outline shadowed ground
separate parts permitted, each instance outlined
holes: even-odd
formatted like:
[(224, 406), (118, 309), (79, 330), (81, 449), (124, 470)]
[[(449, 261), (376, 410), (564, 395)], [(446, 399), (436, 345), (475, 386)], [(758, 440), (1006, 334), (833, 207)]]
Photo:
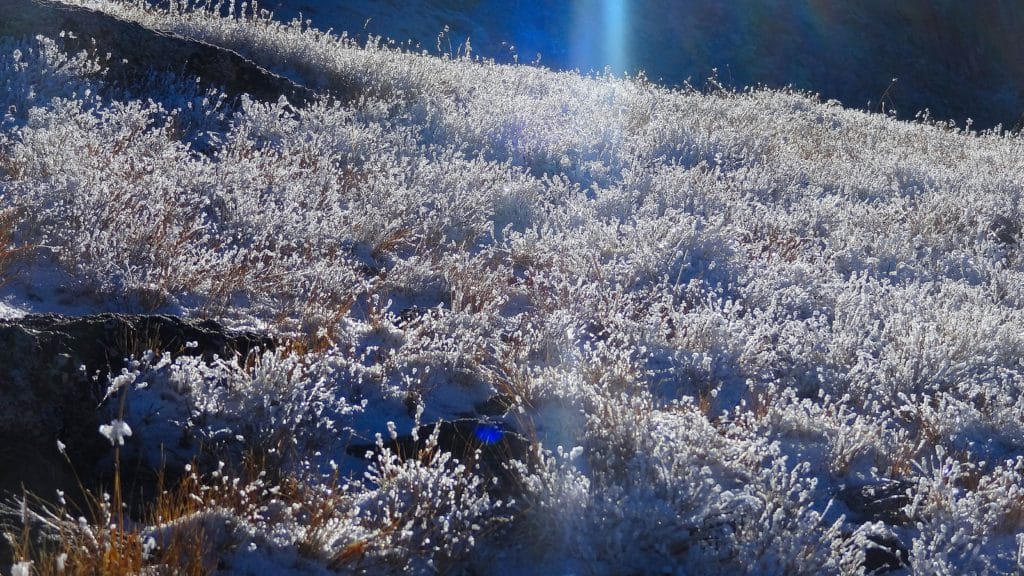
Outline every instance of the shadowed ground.
[[(283, 95), (293, 104), (300, 104), (314, 98), (311, 91), (289, 80), (268, 71), (230, 50), (151, 29), (91, 10), (42, 0), (0, 0), (0, 36), (22, 37), (49, 36), (62, 42), (65, 49), (71, 52), (87, 50), (103, 58), (107, 53), (111, 56), (103, 65), (109, 69), (106, 78), (116, 84), (131, 85), (155, 71), (175, 72), (185, 77), (198, 77), (206, 84), (220, 88), (233, 97), (245, 93), (259, 100), (275, 102)], [(61, 31), (72, 33), (59, 39)]]

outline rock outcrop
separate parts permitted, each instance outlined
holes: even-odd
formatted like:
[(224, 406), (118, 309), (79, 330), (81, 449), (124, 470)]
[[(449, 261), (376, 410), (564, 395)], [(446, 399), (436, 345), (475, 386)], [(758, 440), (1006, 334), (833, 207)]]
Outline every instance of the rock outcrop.
[[(108, 81), (130, 85), (154, 71), (172, 72), (187, 77), (194, 77), (233, 96), (245, 93), (258, 100), (276, 102), (282, 95), (297, 106), (315, 98), (312, 91), (261, 67), (231, 50), (130, 23), (100, 12), (47, 0), (0, 0), (0, 36), (29, 37), (44, 35), (60, 40), (68, 51), (92, 51), (100, 57), (111, 56), (106, 62)], [(61, 31), (70, 33), (60, 37)]]
[(52, 498), (58, 488), (74, 495), (79, 489), (67, 461), (57, 450), (58, 439), (65, 444), (74, 467), (88, 488), (97, 480), (91, 476), (97, 460), (110, 452), (110, 445), (98, 432), (102, 412), (99, 408), (108, 383), (106, 375), (119, 373), (127, 358), (140, 355), (146, 351), (170, 352), (172, 356), (197, 355), (210, 359), (216, 354), (225, 357), (235, 353), (244, 355), (254, 348), (272, 348), (275, 344), (270, 338), (256, 334), (231, 332), (212, 321), (190, 321), (168, 316), (102, 314), (93, 316), (69, 317), (54, 315), (31, 315), (20, 319), (0, 321), (0, 493), (18, 492), (23, 486), (46, 498)]

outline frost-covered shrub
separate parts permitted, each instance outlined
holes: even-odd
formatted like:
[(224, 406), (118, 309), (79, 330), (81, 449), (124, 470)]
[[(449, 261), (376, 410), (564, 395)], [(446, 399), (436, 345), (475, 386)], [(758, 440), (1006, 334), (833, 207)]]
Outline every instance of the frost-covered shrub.
[[(863, 114), (792, 91), (670, 91), (646, 82), (411, 53), (375, 37), (363, 44), (298, 23), (280, 24), (250, 6), (245, 18), (222, 18), (212, 7), (155, 9), (138, 2), (82, 0), (83, 5), (227, 47), (330, 96), (303, 106), (198, 93), (193, 79), (146, 80), (137, 90), (106, 84), (99, 61), (63, 53), (47, 38), (7, 45), (0, 52), (0, 209), (18, 209), (13, 243), (37, 245), (25, 276), (59, 266), (73, 295), (103, 306), (214, 315), (235, 325), (274, 330), (294, 340), (287, 350), (244, 359), (152, 361), (130, 369), (126, 449), (193, 438), (235, 457), (246, 443), (283, 454), (304, 476), (290, 485), (299, 501), (269, 495), (243, 516), (261, 546), (300, 550), (315, 562), (344, 570), (457, 570), (502, 558), (527, 571), (543, 565), (576, 572), (858, 573), (884, 543), (909, 552), (909, 572), (1012, 572), (1021, 561), (1020, 494), (1024, 442), (1022, 192), (1023, 139)], [(391, 420), (403, 431), (413, 426), (423, 418), (494, 418), (532, 443), (529, 461), (512, 465), (518, 504), (503, 509), (464, 456), (429, 449), (413, 458), (381, 449), (367, 462), (344, 451), (346, 442), (370, 441)], [(850, 486), (909, 485), (894, 511), (843, 500)], [(483, 528), (507, 513), (510, 531)], [(322, 476), (332, 458), (339, 465), (333, 481)]]
[(340, 544), (346, 549), (359, 545), (358, 560), (368, 568), (381, 564), (390, 571), (405, 572), (444, 571), (475, 545), (476, 537), (506, 503), (494, 500), (486, 491), (487, 486), (474, 469), (471, 455), (468, 462), (461, 462), (452, 454), (438, 449), (439, 426), (434, 431), (417, 454), (399, 455), (385, 445), (385, 441), (378, 435), (376, 452), (365, 477), (366, 489), (351, 502), (360, 515), (353, 522), (363, 530), (358, 541), (349, 534), (341, 536), (345, 541), (330, 543), (337, 548)]
[(336, 450), (345, 441), (347, 421), (363, 407), (349, 401), (345, 359), (339, 354), (301, 355), (294, 352), (254, 351), (246, 358), (215, 359), (210, 364), (200, 357), (184, 356), (171, 360), (170, 352), (158, 357), (151, 352), (131, 362), (122, 374), (112, 379), (107, 394), (107, 401), (118, 420), (133, 429), (137, 438), (128, 446), (155, 468), (165, 465), (181, 466), (200, 454), (199, 447), (219, 458), (240, 458), (247, 453), (272, 455), (282, 468), (294, 467), (313, 452)]
[(2, 115), (0, 125), (5, 131), (25, 123), (32, 108), (38, 106), (46, 106), (52, 98), (73, 94), (86, 99), (97, 90), (96, 79), (102, 71), (102, 64), (84, 52), (72, 56), (61, 51), (54, 40), (46, 37), (39, 37), (31, 41), (14, 41), (7, 38), (0, 40), (0, 52), (4, 57), (0, 62), (0, 108)]

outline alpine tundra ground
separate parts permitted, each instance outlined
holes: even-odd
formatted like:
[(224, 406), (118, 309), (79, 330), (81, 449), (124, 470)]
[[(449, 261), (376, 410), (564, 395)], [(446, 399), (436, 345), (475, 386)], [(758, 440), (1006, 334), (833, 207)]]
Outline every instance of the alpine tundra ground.
[[(73, 4), (232, 51), (314, 93), (309, 101), (263, 100), (220, 90), (191, 75), (162, 72), (131, 78), (109, 72), (133, 55), (66, 49), (74, 36), (5, 38), (0, 44), (0, 268), (8, 319), (34, 312), (162, 312), (272, 334), (279, 344), (265, 351), (206, 360), (153, 346), (98, 383), (112, 468), (129, 461), (165, 471), (167, 481), (145, 506), (130, 507), (120, 482), (86, 490), (85, 507), (49, 493), (7, 495), (15, 574), (81, 573), (852, 574), (879, 571), (913, 574), (1019, 573), (1024, 567), (1024, 259), (1021, 249), (1024, 142), (1016, 134), (971, 132), (941, 123), (911, 123), (843, 108), (806, 94), (775, 91), (667, 90), (637, 78), (594, 76), (399, 50), (381, 38), (362, 43), (258, 14), (226, 19), (203, 8), (160, 10), (114, 0), (79, 0)], [(470, 422), (467, 442), (447, 438), (462, 424)], [(496, 444), (522, 447), (487, 455)]]

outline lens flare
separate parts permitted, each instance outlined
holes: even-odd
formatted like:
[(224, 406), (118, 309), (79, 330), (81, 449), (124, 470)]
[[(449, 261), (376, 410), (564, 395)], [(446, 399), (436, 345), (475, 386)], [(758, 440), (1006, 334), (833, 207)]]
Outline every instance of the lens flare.
[(628, 65), (626, 30), (626, 23), (627, 13), (626, 0), (602, 0), (602, 18), (604, 34), (604, 61), (615, 71), (621, 73), (625, 71)]
[(575, 2), (572, 17), (571, 65), (584, 72), (594, 70), (599, 71), (607, 67), (619, 74), (626, 72), (630, 65), (628, 33), (628, 0), (600, 0), (599, 3), (580, 1)]
[(477, 425), (474, 432), (475, 437), (483, 444), (493, 444), (498, 442), (502, 439), (503, 431), (496, 425), (483, 423)]

